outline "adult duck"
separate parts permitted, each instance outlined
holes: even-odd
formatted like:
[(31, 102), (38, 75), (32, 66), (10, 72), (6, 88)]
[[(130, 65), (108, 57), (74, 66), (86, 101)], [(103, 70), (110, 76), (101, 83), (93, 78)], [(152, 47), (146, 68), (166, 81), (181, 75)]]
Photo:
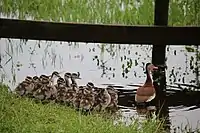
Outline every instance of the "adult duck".
[(143, 86), (142, 86), (138, 88), (135, 96), (135, 100), (137, 104), (143, 103), (147, 103), (151, 101), (155, 98), (156, 94), (156, 93), (153, 83), (152, 74), (151, 74), (153, 71), (158, 69), (158, 67), (156, 67), (151, 63), (147, 63), (146, 66), (146, 80)]

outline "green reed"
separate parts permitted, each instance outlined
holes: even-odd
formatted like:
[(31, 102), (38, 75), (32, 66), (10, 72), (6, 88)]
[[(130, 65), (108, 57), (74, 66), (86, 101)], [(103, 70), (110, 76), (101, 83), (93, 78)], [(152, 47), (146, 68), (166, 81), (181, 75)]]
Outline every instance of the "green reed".
[[(77, 22), (98, 23), (121, 24), (135, 25), (138, 24), (142, 24), (146, 25), (153, 24), (154, 6), (154, 2), (150, 0), (145, 0), (141, 1), (135, 0), (108, 0), (110, 1), (104, 0), (55, 0), (57, 1), (51, 0), (52, 1), (46, 0), (3, 0), (0, 4), (0, 8), (3, 15), (11, 17), (15, 17), (21, 19), (25, 19), (44, 20), (48, 21), (69, 22)], [(169, 25), (198, 25), (200, 21), (200, 2), (197, 0), (183, 0), (181, 1), (175, 0), (170, 1), (169, 18)]]
[[(44, 0), (3, 0), (1, 6), (2, 14), (8, 16), (14, 16), (20, 19), (25, 19), (44, 20), (51, 21), (74, 22), (80, 22), (99, 23), (103, 23), (126, 24), (152, 24), (153, 20), (153, 4), (151, 0), (145, 0), (142, 2), (132, 1), (124, 0), (126, 1), (118, 0), (117, 1), (113, 0), (108, 1), (106, 0), (97, 1), (92, 0), (88, 1), (89, 0), (58, 0), (54, 1)], [(140, 5), (139, 8), (135, 6)]]

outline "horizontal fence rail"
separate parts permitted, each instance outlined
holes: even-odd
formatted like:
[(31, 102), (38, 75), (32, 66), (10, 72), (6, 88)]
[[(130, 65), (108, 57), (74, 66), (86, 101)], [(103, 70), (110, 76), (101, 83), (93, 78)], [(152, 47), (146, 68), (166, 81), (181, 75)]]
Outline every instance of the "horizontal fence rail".
[(80, 42), (105, 43), (128, 44), (145, 44), (168, 45), (193, 45), (200, 44), (200, 27), (180, 27), (158, 26), (137, 26), (115, 25), (89, 24), (73, 23), (59, 23), (55, 22), (35, 21), (28, 20), (8, 19), (0, 18), (0, 37), (3, 38), (29, 39), (34, 40), (40, 40), (59, 41)]

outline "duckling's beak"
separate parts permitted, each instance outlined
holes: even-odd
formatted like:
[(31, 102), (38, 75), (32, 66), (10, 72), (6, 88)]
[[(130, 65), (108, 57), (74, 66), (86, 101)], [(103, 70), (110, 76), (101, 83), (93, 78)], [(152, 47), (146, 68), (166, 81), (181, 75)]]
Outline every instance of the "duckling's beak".
[(76, 79), (82, 79), (80, 77), (76, 76), (71, 76), (71, 78)]
[(79, 72), (77, 73), (71, 73), (71, 77), (75, 79), (82, 79), (80, 77), (80, 73)]

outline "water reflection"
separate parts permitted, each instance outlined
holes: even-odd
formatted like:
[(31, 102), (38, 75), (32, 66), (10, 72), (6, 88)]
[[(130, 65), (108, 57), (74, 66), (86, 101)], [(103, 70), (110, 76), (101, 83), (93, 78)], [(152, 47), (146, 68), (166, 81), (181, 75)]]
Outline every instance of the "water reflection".
[[(146, 118), (141, 113), (150, 111), (144, 109), (138, 110), (133, 107), (134, 101), (134, 95), (138, 85), (142, 85), (145, 80), (144, 70), (146, 62), (151, 62), (151, 58), (152, 46), (146, 45), (125, 45), (103, 44), (83, 44), (79, 43), (57, 42), (25, 40), (9, 39), (0, 39), (0, 79), (10, 86), (12, 89), (28, 75), (32, 76), (34, 75), (49, 74), (55, 70), (60, 71), (80, 72), (82, 80), (77, 81), (81, 85), (85, 84), (89, 81), (92, 81), (96, 86), (103, 87), (109, 84), (113, 84), (120, 91), (119, 99), (119, 103), (121, 107), (120, 112), (125, 118), (120, 118), (128, 124), (133, 122), (133, 117), (139, 117)], [(199, 67), (200, 62), (199, 55), (200, 52), (195, 47), (193, 52), (186, 50), (184, 46), (168, 46), (166, 51), (167, 61), (166, 79), (167, 85), (166, 93), (160, 94), (159, 100), (160, 106), (157, 105), (155, 114), (158, 114), (159, 109), (160, 118), (166, 118), (166, 128), (169, 129), (170, 123), (174, 126), (179, 126), (182, 122), (187, 124), (184, 119), (177, 116), (177, 113), (189, 118), (191, 124), (196, 128), (197, 122), (200, 118), (194, 117), (200, 113), (199, 104), (200, 106), (199, 94), (188, 91), (188, 88), (199, 90), (199, 73)], [(188, 108), (182, 106), (187, 102)], [(186, 91), (188, 95), (184, 95)], [(182, 108), (174, 108), (178, 106)], [(175, 93), (179, 95), (174, 95)], [(186, 109), (188, 110), (181, 110)]]

